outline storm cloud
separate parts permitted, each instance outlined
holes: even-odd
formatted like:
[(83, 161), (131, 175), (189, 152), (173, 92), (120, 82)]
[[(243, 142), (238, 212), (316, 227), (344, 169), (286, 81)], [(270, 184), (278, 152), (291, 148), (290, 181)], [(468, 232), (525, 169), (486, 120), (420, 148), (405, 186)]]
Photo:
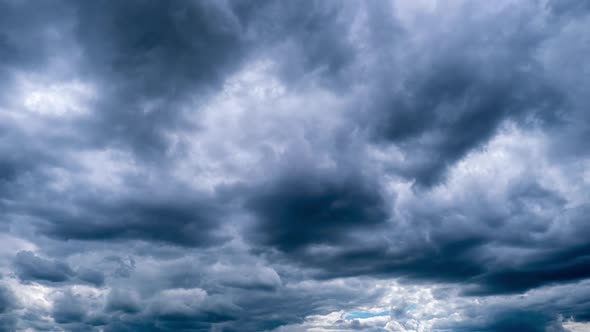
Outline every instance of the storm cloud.
[(30, 1), (0, 0), (0, 331), (529, 331), (586, 331), (590, 325), (590, 149), (590, 60), (590, 7), (582, 1), (505, 0), (487, 3), (468, 0), (290, 1), (154, 1)]

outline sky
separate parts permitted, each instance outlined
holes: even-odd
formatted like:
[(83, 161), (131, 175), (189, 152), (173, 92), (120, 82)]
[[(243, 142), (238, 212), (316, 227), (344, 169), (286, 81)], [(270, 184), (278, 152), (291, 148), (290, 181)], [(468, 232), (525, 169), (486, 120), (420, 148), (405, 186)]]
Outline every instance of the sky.
[(188, 0), (168, 1), (134, 0), (0, 0), (0, 331), (71, 331), (112, 332), (158, 331), (377, 332), (590, 332), (590, 22), (590, 2), (582, 0), (380, 0), (368, 1)]

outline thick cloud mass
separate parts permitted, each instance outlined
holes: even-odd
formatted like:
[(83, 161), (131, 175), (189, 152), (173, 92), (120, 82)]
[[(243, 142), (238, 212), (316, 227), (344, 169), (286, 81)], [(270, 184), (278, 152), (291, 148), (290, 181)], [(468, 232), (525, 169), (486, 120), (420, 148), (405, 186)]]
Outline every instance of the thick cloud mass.
[(363, 179), (331, 178), (329, 174), (290, 174), (263, 188), (257, 188), (256, 193), (246, 204), (255, 214), (259, 224), (253, 232), (253, 237), (260, 238), (261, 242), (278, 247), (283, 250), (292, 250), (306, 245), (319, 244), (342, 243), (351, 232), (373, 227), (388, 220), (383, 199), (376, 184), (363, 183)]
[(20, 278), (24, 280), (43, 280), (57, 282), (67, 281), (74, 273), (72, 269), (67, 264), (62, 262), (46, 260), (36, 256), (35, 254), (29, 251), (22, 251), (17, 254), (15, 258), (15, 268)]
[(209, 1), (183, 1), (174, 2), (143, 1), (115, 3), (108, 1), (77, 3), (77, 24), (72, 33), (80, 42), (81, 51), (86, 55), (81, 60), (82, 64), (99, 84), (99, 91), (109, 98), (99, 98), (94, 106), (102, 110), (92, 115), (85, 127), (94, 133), (93, 138), (101, 144), (124, 144), (141, 154), (157, 153), (166, 147), (164, 136), (166, 130), (179, 130), (185, 126), (183, 103), (189, 98), (203, 98), (209, 89), (218, 88), (227, 73), (233, 71), (245, 55), (247, 45), (242, 27), (246, 22), (241, 22), (231, 5)]
[(590, 60), (590, 6), (584, 1), (539, 0), (479, 2), (469, 0), (287, 1), (212, 0), (140, 1), (0, 0), (0, 331), (423, 331), (587, 331), (590, 327), (590, 149)]

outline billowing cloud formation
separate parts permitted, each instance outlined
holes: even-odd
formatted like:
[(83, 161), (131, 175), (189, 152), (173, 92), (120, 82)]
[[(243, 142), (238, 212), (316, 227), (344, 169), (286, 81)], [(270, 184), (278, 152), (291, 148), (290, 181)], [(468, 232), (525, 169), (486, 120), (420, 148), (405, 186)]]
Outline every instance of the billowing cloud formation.
[(504, 0), (486, 4), (469, 0), (297, 1), (91, 1), (51, 0), (47, 2), (0, 0), (0, 331), (580, 331), (590, 325), (590, 227), (587, 218), (590, 207), (590, 116), (590, 61), (590, 7), (581, 1)]
[(362, 179), (331, 179), (329, 174), (306, 174), (298, 175), (296, 170), (291, 174), (274, 181), (269, 188), (256, 188), (256, 194), (245, 204), (256, 214), (259, 224), (253, 232), (253, 237), (262, 237), (261, 241), (266, 244), (274, 245), (284, 250), (289, 250), (316, 243), (335, 243), (345, 241), (347, 236), (356, 229), (361, 229), (388, 221), (383, 200), (376, 184), (364, 183)]
[(56, 282), (67, 281), (74, 273), (72, 269), (67, 264), (62, 262), (46, 260), (39, 257), (29, 251), (22, 251), (17, 254), (15, 258), (15, 268), (20, 278), (24, 280), (43, 280)]

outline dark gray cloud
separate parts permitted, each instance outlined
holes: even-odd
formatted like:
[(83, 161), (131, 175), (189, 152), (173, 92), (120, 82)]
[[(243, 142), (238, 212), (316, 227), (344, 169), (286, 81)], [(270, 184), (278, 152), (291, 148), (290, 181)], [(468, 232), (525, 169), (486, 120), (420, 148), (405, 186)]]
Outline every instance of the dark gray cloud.
[(294, 170), (294, 171), (256, 190), (256, 194), (245, 203), (254, 213), (259, 221), (252, 231), (252, 236), (262, 243), (277, 247), (285, 251), (296, 250), (304, 246), (323, 244), (336, 244), (346, 242), (351, 232), (373, 229), (387, 220), (386, 202), (380, 194), (378, 185), (353, 175), (343, 175), (332, 178), (332, 174), (309, 174)]
[[(380, 64), (367, 80), (370, 90), (368, 105), (368, 114), (374, 137), (381, 144), (395, 144), (408, 158), (398, 171), (420, 185), (429, 186), (442, 182), (448, 168), (474, 149), (480, 147), (494, 135), (498, 127), (507, 119), (528, 120), (533, 117), (542, 121), (553, 119), (563, 100), (559, 87), (548, 79), (537, 58), (537, 51), (541, 44), (553, 32), (541, 30), (526, 22), (538, 13), (528, 7), (528, 3), (522, 6), (509, 6), (488, 16), (467, 18), (470, 30), (448, 32), (448, 22), (443, 19), (424, 22), (428, 34), (425, 38), (423, 48), (413, 50), (408, 43), (413, 43), (412, 36), (400, 34), (386, 42), (375, 46), (376, 61)], [(466, 11), (461, 17), (468, 17), (472, 9), (470, 4), (458, 5), (458, 11)], [(392, 48), (400, 48), (398, 59), (391, 56)]]
[(505, 331), (526, 331), (533, 332), (538, 331), (563, 332), (567, 331), (562, 326), (557, 317), (551, 316), (544, 313), (527, 311), (525, 310), (516, 310), (512, 311), (500, 312), (489, 316), (488, 320), (479, 325), (466, 326), (462, 327), (460, 326), (455, 329), (458, 331), (484, 331), (488, 332)]
[(65, 283), (70, 282), (74, 283), (89, 284), (98, 287), (104, 286), (105, 281), (105, 276), (103, 272), (85, 267), (81, 267), (75, 270), (66, 262), (53, 259), (46, 259), (41, 257), (30, 251), (20, 251), (15, 256), (13, 265), (19, 279), (24, 282), (59, 283)]
[(312, 0), (304, 6), (300, 4), (285, 5), (272, 2), (229, 1), (225, 2), (205, 1), (201, 2), (185, 1), (166, 3), (155, 1), (120, 3), (100, 1), (87, 4), (74, 3), (76, 24), (71, 33), (78, 42), (85, 56), (81, 61), (85, 74), (90, 75), (102, 96), (93, 106), (97, 111), (80, 124), (87, 132), (86, 139), (101, 146), (128, 147), (140, 156), (161, 158), (163, 153), (170, 148), (168, 134), (198, 129), (194, 122), (195, 114), (207, 101), (211, 94), (223, 87), (224, 80), (242, 66), (246, 60), (256, 55), (289, 56), (284, 65), (284, 77), (291, 80), (316, 70), (327, 71), (323, 76), (329, 78), (343, 70), (352, 55), (352, 47), (342, 38), (332, 38), (348, 27), (340, 6)]
[(53, 260), (49, 260), (39, 257), (32, 252), (28, 251), (21, 251), (16, 255), (14, 263), (19, 278), (23, 280), (39, 280), (53, 282), (64, 282), (73, 277), (74, 272), (70, 266), (66, 263)]
[[(417, 73), (405, 87), (402, 96), (392, 96), (390, 102), (380, 107), (382, 116), (377, 116), (377, 136), (388, 141), (398, 142), (402, 149), (411, 155), (409, 165), (400, 170), (402, 174), (415, 179), (417, 184), (429, 186), (441, 182), (447, 168), (475, 148), (479, 147), (493, 136), (499, 125), (508, 117), (518, 117), (529, 112), (543, 112), (543, 108), (552, 109), (559, 107), (560, 98), (558, 92), (550, 87), (544, 86), (542, 77), (528, 77), (519, 73), (505, 73), (509, 68), (504, 64), (490, 63), (489, 59), (444, 59), (444, 55), (434, 61), (432, 67), (420, 68), (425, 73)], [(477, 73), (484, 68), (491, 73)], [(510, 45), (497, 46), (513, 49)], [(499, 69), (489, 69), (495, 66)]]
[(582, 15), (590, 9), (590, 7), (587, 3), (570, 0), (564, 1), (549, 1), (548, 3), (550, 9), (559, 14)]
[(16, 324), (16, 320), (17, 316), (14, 314), (14, 310), (19, 308), (16, 298), (11, 290), (3, 285), (0, 285), (0, 331), (9, 331), (13, 330)]
[[(35, 12), (30, 11), (31, 7), (29, 3), (14, 1), (1, 1), (0, 6), (1, 18), (0, 29), (0, 54), (2, 58), (0, 65), (0, 71), (2, 75), (0, 82), (3, 88), (0, 98), (3, 102), (10, 98), (11, 87), (10, 83), (14, 81), (16, 72), (23, 69), (31, 69), (38, 70), (48, 63), (54, 55), (59, 54), (61, 50), (55, 46), (63, 46), (63, 41), (59, 35), (50, 33), (52, 29), (64, 29), (69, 23), (68, 17), (71, 13), (71, 9), (63, 6), (61, 1), (52, 1), (41, 4), (37, 4)], [(62, 20), (55, 20), (60, 14), (64, 14)]]
[(90, 240), (113, 239), (146, 239), (152, 241), (158, 241), (187, 246), (195, 246), (219, 244), (224, 238), (215, 234), (215, 230), (222, 215), (220, 208), (213, 206), (214, 202), (196, 198), (192, 201), (188, 197), (154, 200), (148, 197), (146, 201), (132, 201), (108, 202), (92, 201), (76, 205), (82, 208), (82, 214), (62, 210), (44, 209), (39, 212), (48, 221), (40, 226), (41, 232), (51, 237), (62, 239), (77, 239)]
[(76, 271), (78, 279), (83, 282), (86, 283), (99, 287), (104, 285), (105, 283), (105, 274), (100, 271), (89, 268), (82, 267), (84, 268), (81, 268)]
[(167, 148), (165, 136), (167, 130), (182, 129), (186, 122), (183, 118), (184, 109), (199, 108), (198, 104), (185, 106), (184, 103), (203, 99), (210, 89), (216, 89), (222, 84), (223, 78), (240, 64), (245, 55), (247, 42), (243, 25), (232, 4), (209, 1), (201, 2), (183, 1), (172, 3), (164, 3), (157, 1), (116, 3), (108, 1), (89, 3), (75, 3), (77, 10), (77, 23), (74, 33), (87, 57), (83, 61), (85, 66), (100, 84), (99, 88), (106, 98), (101, 98), (94, 107), (98, 110), (85, 126), (101, 144), (130, 145), (133, 150), (141, 154), (158, 154)]
[(4, 314), (16, 308), (16, 300), (11, 290), (6, 287), (3, 284), (0, 290), (0, 314)]
[(590, 242), (585, 238), (590, 200), (588, 95), (590, 7), (578, 1), (503, 1), (481, 4), (470, 1), (269, 1), (51, 1), (41, 4), (28, 1), (0, 0), (0, 255), (0, 331), (302, 331), (313, 330), (380, 331), (567, 331), (571, 325), (589, 323)]
[(65, 293), (57, 299), (53, 311), (52, 315), (55, 321), (60, 324), (81, 323), (85, 320), (87, 314), (85, 310), (83, 302), (76, 296), (70, 293)]
[[(298, 236), (287, 237), (299, 246), (308, 245), (301, 250), (284, 245), (291, 242), (283, 240), (278, 248), (291, 259), (305, 266), (317, 268), (317, 277), (326, 278), (361, 275), (369, 275), (385, 278), (390, 277), (447, 282), (456, 282), (469, 285), (466, 289), (467, 294), (491, 294), (518, 293), (541, 286), (580, 280), (588, 278), (588, 240), (571, 235), (551, 234), (550, 225), (535, 219), (539, 217), (530, 213), (526, 206), (533, 200), (538, 204), (546, 204), (553, 208), (557, 206), (562, 214), (549, 221), (572, 225), (575, 229), (585, 231), (584, 217), (587, 206), (569, 210), (562, 207), (564, 202), (552, 192), (544, 191), (534, 185), (516, 189), (506, 197), (511, 201), (508, 216), (494, 216), (493, 211), (486, 211), (491, 219), (463, 225), (452, 212), (432, 208), (424, 213), (425, 205), (417, 205), (415, 213), (417, 229), (408, 229), (401, 225), (386, 228), (378, 225), (364, 224), (354, 231), (358, 224), (353, 224), (349, 230), (343, 227), (343, 222), (334, 227), (327, 223), (331, 236), (322, 236), (321, 241), (306, 242), (304, 237)], [(365, 239), (353, 236), (367, 229), (383, 234)], [(311, 244), (331, 245), (330, 250), (316, 250)], [(276, 216), (274, 226), (284, 230), (289, 230)], [(273, 234), (268, 230), (258, 229), (258, 234)], [(440, 223), (449, 224), (453, 228), (437, 227)], [(520, 227), (518, 233), (505, 229)], [(281, 203), (275, 202), (269, 206), (282, 207)], [(297, 211), (311, 211), (308, 207)], [(546, 243), (553, 243), (555, 247), (548, 247)], [(276, 199), (282, 197), (276, 194), (271, 197)], [(494, 230), (503, 234), (492, 234)], [(511, 259), (503, 255), (513, 255)]]
[(139, 299), (137, 295), (131, 292), (121, 291), (111, 291), (108, 296), (106, 308), (109, 311), (120, 311), (126, 313), (136, 313), (142, 310), (141, 304)]

